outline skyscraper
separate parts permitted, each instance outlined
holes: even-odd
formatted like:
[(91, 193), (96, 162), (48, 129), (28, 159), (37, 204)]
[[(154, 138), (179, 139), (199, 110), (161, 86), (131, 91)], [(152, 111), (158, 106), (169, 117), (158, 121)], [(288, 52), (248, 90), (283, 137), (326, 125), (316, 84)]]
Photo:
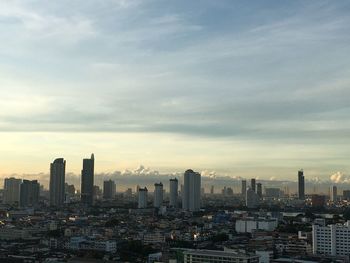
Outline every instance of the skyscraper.
[(54, 160), (54, 162), (50, 164), (50, 184), (49, 188), (50, 194), (50, 205), (53, 206), (59, 207), (64, 203), (65, 197), (65, 174), (66, 162), (63, 158), (59, 158)]
[(242, 180), (241, 185), (241, 193), (242, 197), (244, 197), (245, 199), (246, 195), (247, 185), (247, 181), (246, 180)]
[(257, 183), (256, 185), (257, 187), (257, 191), (256, 192), (259, 198), (262, 198), (262, 184), (261, 183)]
[(246, 193), (246, 206), (249, 208), (255, 208), (259, 206), (259, 198), (256, 192), (252, 189), (248, 187)]
[(81, 174), (81, 202), (87, 205), (92, 205), (93, 203), (93, 198), (94, 178), (94, 154), (92, 154), (90, 159), (83, 159), (83, 168)]
[(106, 180), (108, 181), (104, 181), (103, 190), (103, 198), (106, 199), (114, 199), (116, 194), (116, 185), (114, 181), (112, 180)]
[(210, 189), (210, 194), (213, 195), (214, 193), (214, 185), (212, 185)]
[(23, 181), (20, 187), (20, 206), (23, 207), (32, 207), (38, 205), (39, 201), (39, 198), (40, 186), (37, 180), (29, 181), (31, 180), (23, 180)]
[(148, 193), (148, 189), (145, 187), (143, 188), (139, 188), (138, 191), (138, 208), (147, 208)]
[(199, 173), (195, 172), (192, 170), (187, 170), (184, 175), (184, 184), (182, 196), (182, 207), (184, 210), (193, 211), (199, 211), (200, 209), (201, 195), (201, 176)]
[(154, 193), (154, 207), (159, 208), (162, 206), (163, 200), (163, 185), (160, 181), (160, 183), (155, 183), (154, 186), (155, 186)]
[(21, 179), (17, 179), (12, 177), (10, 178), (5, 178), (4, 183), (4, 202), (5, 204), (14, 205), (19, 204), (20, 200), (20, 185), (22, 181)]
[(337, 200), (337, 186), (334, 186), (334, 185), (330, 187), (330, 201), (332, 202), (336, 202)]
[(251, 191), (252, 189), (255, 193), (256, 191), (256, 180), (257, 179), (253, 178), (251, 180)]
[(170, 207), (174, 207), (176, 208), (178, 204), (178, 179), (176, 178), (168, 180), (170, 181), (170, 201), (169, 203)]
[(300, 200), (304, 200), (305, 198), (305, 183), (304, 174), (303, 170), (299, 170), (298, 173), (298, 197)]

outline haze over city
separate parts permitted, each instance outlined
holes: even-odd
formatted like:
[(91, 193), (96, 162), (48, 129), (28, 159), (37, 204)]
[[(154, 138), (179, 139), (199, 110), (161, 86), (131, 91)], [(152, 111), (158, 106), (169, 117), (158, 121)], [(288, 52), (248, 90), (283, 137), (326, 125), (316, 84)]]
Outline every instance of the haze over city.
[(349, 70), (350, 66), (349, 3), (345, 1), (298, 1), (288, 2), (266, 1), (262, 2), (224, 1), (126, 1), (122, 0), (90, 1), (59, 2), (15, 1), (0, 3), (0, 104), (1, 157), (0, 172), (2, 176), (48, 173), (50, 161), (59, 156), (67, 159), (67, 171), (79, 175), (81, 168), (81, 158), (92, 152), (96, 154), (96, 172), (101, 173), (136, 169), (140, 164), (164, 174), (183, 171), (190, 167), (198, 171), (209, 171), (224, 176), (284, 180), (295, 180), (296, 171), (304, 167), (308, 181), (316, 177), (328, 181), (333, 173), (343, 173), (341, 181), (347, 181), (350, 169), (349, 124)]

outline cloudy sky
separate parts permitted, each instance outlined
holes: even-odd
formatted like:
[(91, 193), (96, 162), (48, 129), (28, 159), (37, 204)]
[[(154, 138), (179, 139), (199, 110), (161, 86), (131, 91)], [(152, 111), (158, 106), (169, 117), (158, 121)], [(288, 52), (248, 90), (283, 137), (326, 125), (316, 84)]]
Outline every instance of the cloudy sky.
[(225, 175), (266, 178), (295, 179), (297, 169), (304, 168), (306, 177), (328, 178), (335, 172), (350, 173), (350, 139), (350, 3), (346, 1), (254, 1), (211, 0), (191, 1), (134, 0), (17, 1), (0, 1), (0, 160), (0, 175), (47, 172), (51, 161), (61, 156), (67, 159), (67, 170), (78, 174), (81, 168), (81, 159), (95, 153), (97, 171), (104, 172), (134, 168), (141, 164), (163, 172), (180, 171), (190, 167), (197, 170), (215, 171)]

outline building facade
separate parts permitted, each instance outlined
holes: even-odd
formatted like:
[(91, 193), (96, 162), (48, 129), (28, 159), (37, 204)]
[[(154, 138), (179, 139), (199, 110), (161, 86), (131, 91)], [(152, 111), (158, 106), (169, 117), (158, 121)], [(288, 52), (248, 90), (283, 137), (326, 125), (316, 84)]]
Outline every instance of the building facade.
[(305, 200), (305, 181), (304, 174), (303, 170), (299, 170), (298, 173), (298, 198), (301, 200)]
[(148, 193), (148, 189), (145, 187), (143, 188), (139, 188), (138, 191), (138, 208), (147, 208)]
[(200, 210), (201, 200), (201, 176), (199, 173), (195, 172), (192, 170), (187, 170), (184, 175), (184, 185), (182, 195), (182, 208), (185, 210), (193, 212), (195, 211), (199, 211)]
[(57, 158), (59, 159), (55, 159), (53, 163), (51, 163), (50, 168), (50, 184), (49, 188), (50, 194), (50, 205), (53, 206), (59, 207), (63, 205), (65, 198), (65, 177), (66, 161), (62, 158)]
[(22, 180), (11, 177), (12, 178), (5, 178), (4, 181), (4, 200), (3, 198), (4, 204), (13, 205), (19, 205), (20, 201), (20, 186), (22, 182)]
[(114, 199), (116, 194), (116, 185), (114, 181), (112, 180), (106, 180), (108, 181), (104, 181), (103, 188), (103, 198), (106, 199)]
[(154, 207), (156, 208), (160, 208), (162, 206), (163, 202), (163, 185), (160, 181), (160, 183), (155, 183), (154, 186), (155, 187), (154, 192)]
[(83, 168), (81, 174), (81, 202), (87, 205), (91, 205), (93, 204), (93, 200), (94, 194), (93, 196), (94, 180), (94, 163), (95, 159), (94, 158), (94, 154), (92, 154), (90, 159), (83, 159)]
[(40, 186), (37, 180), (31, 180), (33, 181), (27, 180), (23, 180), (23, 181), (20, 187), (20, 206), (23, 207), (32, 207), (37, 206), (39, 202)]
[(169, 203), (170, 207), (174, 207), (175, 209), (178, 205), (178, 179), (174, 178), (175, 179), (170, 179), (170, 201)]

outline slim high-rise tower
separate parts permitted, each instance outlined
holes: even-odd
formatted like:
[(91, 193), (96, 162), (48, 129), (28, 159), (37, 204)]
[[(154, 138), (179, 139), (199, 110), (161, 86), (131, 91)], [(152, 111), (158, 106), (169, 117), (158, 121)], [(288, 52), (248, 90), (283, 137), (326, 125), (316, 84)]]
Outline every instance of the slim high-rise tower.
[(298, 197), (300, 200), (304, 200), (305, 198), (305, 181), (304, 174), (303, 170), (299, 170), (298, 173)]
[(148, 193), (148, 189), (145, 187), (143, 188), (139, 188), (138, 191), (138, 208), (147, 208)]
[(246, 180), (242, 180), (241, 191), (241, 195), (245, 198), (246, 197), (247, 185), (247, 181)]
[(256, 185), (257, 189), (256, 192), (259, 198), (262, 198), (262, 184), (261, 183), (257, 183)]
[(93, 197), (94, 177), (94, 163), (95, 159), (94, 158), (94, 154), (92, 154), (90, 159), (83, 159), (83, 167), (81, 175), (81, 202), (87, 205), (92, 205), (93, 203)]
[(184, 184), (182, 196), (182, 207), (184, 210), (193, 211), (199, 211), (200, 209), (201, 197), (201, 176), (199, 173), (195, 172), (192, 170), (187, 170), (184, 175)]
[(154, 207), (156, 208), (160, 208), (162, 206), (163, 200), (163, 185), (160, 181), (160, 183), (155, 183), (154, 186), (155, 186), (154, 193)]
[(103, 190), (103, 198), (106, 199), (114, 199), (116, 194), (116, 185), (114, 181), (112, 180), (106, 180), (108, 181), (104, 181)]
[(170, 184), (170, 201), (169, 203), (170, 207), (174, 207), (176, 208), (178, 204), (178, 179), (174, 178), (169, 180)]
[(256, 191), (256, 180), (257, 179), (253, 178), (251, 180), (251, 191), (252, 189), (255, 193)]
[(330, 187), (330, 201), (332, 202), (336, 202), (337, 200), (337, 186), (334, 186), (334, 185)]
[(50, 205), (53, 206), (59, 207), (63, 205), (65, 198), (65, 177), (66, 161), (62, 158), (57, 158), (59, 159), (55, 159), (53, 163), (51, 163), (50, 168), (50, 185), (49, 189), (50, 193)]

